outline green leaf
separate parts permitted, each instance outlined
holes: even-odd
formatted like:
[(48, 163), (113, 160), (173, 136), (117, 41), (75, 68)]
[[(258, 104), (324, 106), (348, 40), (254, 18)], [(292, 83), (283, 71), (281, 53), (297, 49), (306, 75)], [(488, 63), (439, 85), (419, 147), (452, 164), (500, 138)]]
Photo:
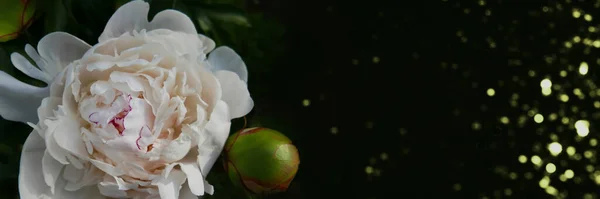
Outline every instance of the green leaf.
[(52, 6), (52, 9), (50, 9), (46, 10), (44, 17), (45, 18), (44, 25), (44, 31), (48, 33), (58, 31), (62, 31), (66, 30), (68, 19), (68, 15), (67, 10), (64, 5), (62, 0), (53, 0), (51, 4), (48, 6)]
[(197, 21), (201, 30), (205, 33), (211, 32), (213, 29), (213, 25), (211, 20), (205, 15), (199, 15), (201, 16), (197, 17)]
[(12, 65), (10, 61), (8, 54), (3, 47), (4, 46), (0, 46), (0, 70), (5, 72), (9, 74), (13, 73), (12, 72)]
[(116, 0), (105, 0), (101, 1), (91, 0), (65, 0), (65, 6), (69, 8), (72, 21), (67, 32), (74, 34), (85, 41), (92, 44), (97, 42), (98, 37), (104, 29), (107, 22), (114, 12), (115, 10)]
[(217, 20), (221, 22), (235, 24), (241, 26), (247, 27), (251, 27), (251, 23), (245, 15), (245, 14), (242, 10), (235, 7), (235, 6), (223, 4), (208, 4), (198, 9), (198, 13), (205, 15), (212, 19)]
[(9, 155), (13, 154), (13, 149), (9, 146), (5, 144), (0, 143), (0, 154)]

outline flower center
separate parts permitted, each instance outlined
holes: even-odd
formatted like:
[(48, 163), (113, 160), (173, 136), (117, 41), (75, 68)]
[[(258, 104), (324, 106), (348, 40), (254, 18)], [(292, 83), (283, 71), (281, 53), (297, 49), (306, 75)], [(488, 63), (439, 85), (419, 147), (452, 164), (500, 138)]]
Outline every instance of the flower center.
[[(108, 141), (113, 147), (141, 152), (148, 152), (153, 148), (152, 145), (156, 139), (152, 132), (154, 116), (150, 107), (142, 97), (132, 97), (132, 94), (123, 93), (117, 90), (112, 90), (107, 93), (94, 95), (84, 98), (80, 104), (80, 111), (82, 116), (87, 115), (86, 119), (91, 125), (90, 131), (103, 140)], [(115, 96), (112, 100), (107, 100), (106, 97)]]
[(114, 115), (108, 120), (108, 124), (112, 125), (118, 132), (122, 136), (125, 129), (124, 121), (127, 116), (132, 110), (131, 102), (132, 98), (131, 95), (124, 95), (122, 94), (114, 100), (108, 108), (105, 108), (103, 104), (100, 102), (100, 110), (90, 113), (88, 117), (89, 122), (95, 125), (99, 125), (100, 122), (108, 115)]
[(120, 112), (112, 118), (109, 122), (111, 124), (116, 128), (120, 135), (122, 135), (125, 128), (124, 124), (125, 118), (129, 113), (132, 109), (131, 104), (130, 105), (131, 99), (132, 99), (130, 95), (128, 95), (127, 100), (127, 106), (123, 108), (122, 108), (121, 112)]

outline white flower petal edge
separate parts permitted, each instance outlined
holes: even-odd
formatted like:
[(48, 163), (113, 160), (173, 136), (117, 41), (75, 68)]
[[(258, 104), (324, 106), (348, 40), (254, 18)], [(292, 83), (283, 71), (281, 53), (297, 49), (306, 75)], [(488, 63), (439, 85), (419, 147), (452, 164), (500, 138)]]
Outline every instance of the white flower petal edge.
[(40, 104), (42, 99), (48, 95), (48, 88), (41, 88), (29, 85), (22, 82), (1, 71), (0, 72), (0, 116), (7, 120), (23, 122), (37, 122), (36, 109)]
[[(11, 59), (16, 68), (31, 77), (49, 83), (56, 76), (71, 62), (80, 58), (91, 47), (81, 40), (67, 33), (61, 32), (56, 32), (47, 35), (41, 39), (38, 45), (39, 55), (29, 44), (25, 48), (26, 52), (36, 63), (40, 69), (36, 68), (20, 54), (14, 52), (11, 56)], [(50, 94), (48, 88), (40, 88), (21, 82), (5, 73), (0, 70), (0, 116), (7, 120), (34, 123), (38, 121), (36, 114), (37, 107), (40, 106), (42, 99)]]
[(24, 144), (22, 149), (20, 169), (19, 180), (19, 189), (21, 198), (37, 198), (41, 196), (41, 198), (49, 198), (50, 190), (46, 186), (45, 182), (39, 179), (44, 179), (42, 170), (42, 159), (44, 155), (45, 151), (45, 147), (44, 140), (36, 132), (31, 132)]
[(219, 70), (221, 71), (216, 71), (216, 75), (223, 89), (222, 100), (226, 102), (229, 107), (229, 115), (233, 118), (237, 118), (242, 117), (247, 114), (252, 110), (254, 103), (251, 97), (245, 82), (239, 78), (239, 76), (232, 72), (224, 70)]
[(211, 116), (211, 120), (207, 124), (205, 129), (212, 139), (206, 140), (198, 146), (198, 163), (203, 174), (206, 176), (216, 161), (216, 160), (223, 149), (226, 140), (229, 134), (231, 124), (230, 120), (229, 111), (227, 104), (223, 101), (219, 101), (216, 107)]
[(227, 70), (237, 74), (242, 81), (247, 82), (248, 78), (248, 73), (247, 68), (241, 57), (232, 49), (226, 46), (222, 46), (212, 51), (208, 59), (211, 69), (214, 72), (222, 70)]
[[(51, 77), (57, 76), (67, 65), (83, 56), (85, 52), (89, 50), (91, 46), (80, 39), (68, 33), (62, 32), (53, 32), (42, 38), (38, 43), (38, 51), (41, 58), (40, 60), (34, 60), (42, 70)], [(29, 51), (28, 53), (36, 53)]]
[[(35, 198), (36, 199), (49, 199), (53, 198), (70, 199), (88, 198), (91, 199), (102, 199), (107, 197), (102, 196), (95, 187), (88, 187), (74, 191), (68, 191), (64, 189), (55, 189), (54, 193), (46, 186), (48, 186), (43, 179), (45, 179), (43, 172), (43, 165), (45, 146), (44, 141), (36, 132), (31, 132), (22, 148), (21, 161), (19, 179), (19, 185), (20, 197), (23, 199)], [(66, 181), (64, 178), (56, 178), (56, 183), (57, 187), (65, 187)]]
[(249, 93), (247, 86), (248, 75), (247, 68), (241, 57), (230, 48), (225, 46), (222, 46), (211, 52), (208, 58), (209, 67), (216, 75), (223, 89), (223, 100), (229, 105), (230, 115), (233, 118), (239, 118), (249, 113), (253, 107), (254, 103)]
[[(128, 3), (119, 8), (109, 21), (97, 44), (92, 47), (73, 36), (62, 32), (52, 33), (43, 38), (38, 45), (39, 54), (28, 44), (24, 49), (39, 68), (35, 67), (20, 54), (12, 54), (11, 58), (16, 67), (32, 78), (36, 78), (49, 84), (47, 88), (37, 88), (21, 82), (0, 71), (0, 115), (8, 119), (29, 123), (37, 133), (31, 133), (24, 146), (19, 177), (19, 188), (22, 199), (44, 198), (55, 199), (98, 198), (195, 198), (205, 193), (213, 194), (214, 188), (205, 179), (221, 152), (230, 131), (231, 119), (245, 116), (253, 107), (253, 102), (247, 87), (248, 71), (240, 56), (228, 47), (220, 47), (212, 51), (216, 45), (210, 38), (197, 34), (192, 22), (186, 15), (174, 10), (168, 10), (158, 13), (151, 22), (147, 21), (149, 5), (141, 0), (136, 0)], [(24, 105), (31, 110), (22, 111)]]
[[(109, 20), (104, 31), (99, 38), (99, 43), (107, 40), (111, 38), (115, 38), (132, 31), (140, 31), (144, 29), (148, 31), (158, 29), (167, 29), (178, 32), (182, 32), (192, 34), (197, 34), (196, 30), (191, 19), (181, 12), (173, 10), (167, 10), (157, 13), (152, 22), (148, 22), (147, 16), (150, 8), (148, 3), (141, 1), (133, 1), (120, 7)], [(212, 49), (207, 50), (211, 51)]]

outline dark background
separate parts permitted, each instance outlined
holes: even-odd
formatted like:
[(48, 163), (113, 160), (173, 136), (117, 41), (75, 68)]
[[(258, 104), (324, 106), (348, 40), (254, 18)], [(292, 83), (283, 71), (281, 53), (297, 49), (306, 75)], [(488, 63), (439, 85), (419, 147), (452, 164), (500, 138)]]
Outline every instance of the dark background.
[[(151, 7), (153, 14), (165, 8), (180, 9), (199, 21), (203, 9), (214, 9), (236, 19), (219, 21), (209, 15), (214, 26), (197, 28), (216, 40), (218, 45), (229, 45), (241, 54), (249, 69), (249, 88), (255, 102), (254, 111), (248, 115), (249, 126), (261, 126), (278, 130), (290, 137), (299, 149), (301, 160), (299, 172), (288, 192), (272, 196), (272, 198), (471, 198), (598, 198), (600, 171), (596, 161), (598, 134), (593, 130), (599, 115), (594, 104), (597, 100), (598, 48), (594, 41), (599, 38), (600, 2), (578, 0), (545, 1), (489, 0), (357, 1), (313, 0), (254, 0), (154, 1)], [(68, 31), (93, 45), (114, 9), (114, 4), (87, 0), (76, 2), (65, 0), (52, 0), (75, 5), (72, 13), (83, 27), (77, 27), (71, 19), (61, 17), (56, 12), (60, 7), (41, 9), (38, 20), (19, 39), (2, 44), (1, 68), (29, 82), (6, 62), (8, 53), (21, 50), (26, 42), (34, 44), (44, 35), (53, 30)], [(16, 195), (19, 148), (30, 130), (28, 126), (1, 120), (0, 176), (8, 194)], [(212, 198), (237, 198), (221, 170), (210, 173), (216, 183), (217, 193)], [(574, 125), (577, 120), (589, 120), (591, 133), (583, 138), (577, 136)], [(548, 77), (553, 83), (552, 95), (542, 96), (540, 81)], [(563, 150), (558, 156), (552, 156), (546, 147), (551, 142), (561, 143)], [(589, 64), (589, 72), (584, 75), (577, 72), (582, 61)], [(533, 164), (530, 160), (532, 156), (539, 156), (543, 163)], [(557, 167), (553, 174), (545, 168), (549, 162)], [(569, 180), (562, 174), (569, 169), (575, 172)], [(541, 123), (533, 121), (536, 113), (545, 117)], [(244, 121), (236, 120), (233, 129), (240, 129)], [(527, 156), (527, 163), (518, 162), (521, 155)], [(496, 92), (492, 97), (486, 93), (491, 87)], [(575, 153), (566, 153), (568, 146), (575, 148)], [(561, 95), (567, 95), (569, 100), (561, 101)]]

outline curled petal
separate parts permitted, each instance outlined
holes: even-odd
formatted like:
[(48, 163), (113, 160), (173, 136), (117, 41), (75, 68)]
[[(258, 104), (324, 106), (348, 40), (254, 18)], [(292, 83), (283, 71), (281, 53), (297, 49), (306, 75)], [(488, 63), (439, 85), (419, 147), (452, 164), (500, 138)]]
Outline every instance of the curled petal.
[(204, 35), (200, 34), (198, 34), (199, 39), (201, 40), (204, 47), (203, 53), (207, 54), (208, 53), (211, 51), (213, 51), (216, 45), (214, 41), (210, 38)]
[(147, 18), (148, 13), (149, 9), (149, 4), (145, 2), (140, 0), (135, 0), (137, 1), (132, 1), (118, 8), (114, 14), (112, 15), (99, 38), (99, 44), (106, 40), (120, 36), (125, 33), (130, 32), (134, 30), (140, 30), (146, 27), (148, 23)]
[(161, 199), (178, 199), (179, 197), (179, 193), (183, 183), (184, 183), (186, 179), (186, 174), (179, 170), (172, 170), (168, 176), (168, 177), (164, 178), (164, 177), (160, 179), (156, 182), (155, 183), (158, 187)]
[(179, 165), (178, 163), (171, 163), (173, 164), (168, 164), (163, 171), (161, 175), (163, 179), (164, 178), (168, 178), (171, 172), (175, 167)]
[(191, 147), (192, 143), (191, 144), (192, 139), (189, 135), (185, 134), (181, 134), (178, 138), (170, 142), (163, 150), (161, 155), (161, 159), (168, 162), (172, 162), (177, 161), (185, 157), (189, 151), (190, 147)]
[(214, 193), (214, 189), (213, 185), (209, 184), (206, 180), (204, 183), (204, 188), (205, 192), (211, 195), (215, 194)]
[(247, 87), (246, 83), (241, 80), (236, 74), (230, 71), (222, 70), (216, 72), (216, 76), (220, 83), (222, 90), (222, 100), (226, 102), (229, 108), (229, 113), (232, 118), (237, 118), (242, 117), (247, 114), (253, 109), (254, 103), (251, 97)]
[(150, 23), (147, 19), (149, 8), (149, 4), (140, 0), (136, 0), (128, 3), (120, 7), (111, 17), (99, 39), (100, 43), (111, 38), (114, 38), (130, 32), (138, 32), (144, 30), (166, 29), (178, 32), (182, 32), (192, 34), (198, 34), (191, 19), (181, 12), (174, 10), (166, 10), (158, 13)]
[(247, 68), (241, 57), (231, 48), (224, 46), (222, 46), (217, 48), (209, 54), (208, 60), (210, 69), (214, 72), (221, 70), (227, 70), (233, 72), (239, 76), (242, 81), (247, 82), (248, 80), (248, 73)]
[(119, 187), (118, 183), (115, 179), (114, 177), (109, 176), (105, 176), (104, 180), (98, 184), (98, 188), (100, 192), (101, 193), (105, 196), (111, 197), (114, 198), (127, 198), (128, 195), (126, 191), (122, 190), (119, 189)]
[(144, 90), (144, 85), (139, 79), (139, 78), (132, 74), (116, 71), (110, 74), (110, 78), (111, 82), (125, 83), (128, 87), (128, 90), (130, 90), (134, 92), (140, 92)]
[(173, 31), (189, 33), (190, 34), (198, 34), (191, 19), (186, 15), (178, 11), (174, 10), (164, 10), (155, 15), (153, 19), (148, 26), (147, 30), (162, 29), (168, 29)]
[(199, 168), (198, 167), (196, 163), (181, 163), (180, 166), (183, 172), (186, 174), (187, 178), (187, 182), (191, 191), (194, 195), (200, 196), (204, 194), (205, 190), (204, 189), (204, 179)]
[(70, 34), (63, 32), (53, 32), (43, 37), (39, 42), (37, 48), (42, 59), (47, 63), (46, 66), (40, 66), (49, 76), (53, 78), (57, 76), (67, 65), (76, 60), (81, 59), (85, 52), (91, 48), (91, 46), (78, 38)]
[[(192, 185), (187, 182), (186, 183), (187, 185), (184, 184), (180, 191), (180, 199), (196, 199), (199, 197), (193, 193), (190, 189)], [(214, 189), (212, 185), (208, 184), (209, 183), (205, 181), (204, 184), (204, 188), (205, 192), (212, 195), (214, 193)], [(198, 198), (203, 198), (202, 196)]]
[(49, 95), (47, 88), (41, 88), (29, 85), (22, 82), (1, 71), (0, 72), (0, 115), (5, 119), (13, 121), (36, 123), (38, 120), (36, 112), (43, 98)]

